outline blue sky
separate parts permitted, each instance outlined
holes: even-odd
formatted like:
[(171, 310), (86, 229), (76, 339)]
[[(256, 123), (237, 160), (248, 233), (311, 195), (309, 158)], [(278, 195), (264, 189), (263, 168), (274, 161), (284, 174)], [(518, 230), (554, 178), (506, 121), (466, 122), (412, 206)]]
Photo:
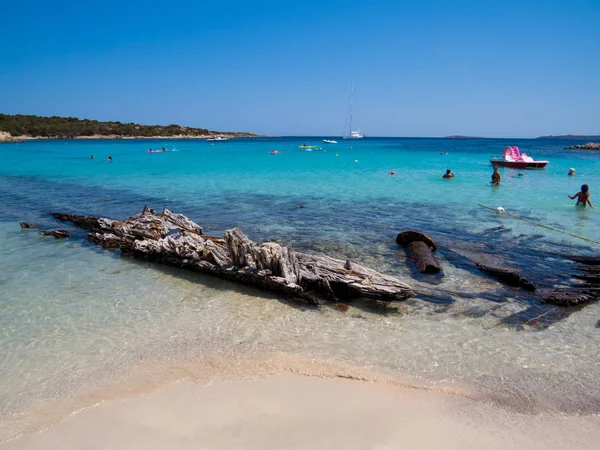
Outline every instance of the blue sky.
[(533, 137), (546, 134), (600, 134), (600, 0), (544, 1), (362, 1), (244, 2), (160, 1), (133, 2), (108, 0), (101, 2), (23, 0), (3, 5), (0, 33), (0, 112), (68, 116), (149, 124), (180, 124), (224, 131), (249, 131), (273, 135), (342, 135), (351, 81), (356, 85), (355, 127), (372, 136), (441, 136), (455, 134), (506, 137)]

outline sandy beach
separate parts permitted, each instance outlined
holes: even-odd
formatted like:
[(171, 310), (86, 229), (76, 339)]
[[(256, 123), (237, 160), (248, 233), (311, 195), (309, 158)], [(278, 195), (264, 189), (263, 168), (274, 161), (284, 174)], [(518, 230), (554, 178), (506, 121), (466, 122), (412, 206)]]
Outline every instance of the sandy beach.
[(0, 446), (1, 450), (61, 448), (65, 449), (192, 449), (401, 449), (482, 449), (596, 449), (600, 436), (600, 416), (529, 416), (444, 393), (341, 378), (320, 378), (289, 374), (282, 374), (263, 379), (203, 385), (185, 381), (137, 397), (101, 404), (74, 414), (62, 422), (44, 431), (15, 439)]

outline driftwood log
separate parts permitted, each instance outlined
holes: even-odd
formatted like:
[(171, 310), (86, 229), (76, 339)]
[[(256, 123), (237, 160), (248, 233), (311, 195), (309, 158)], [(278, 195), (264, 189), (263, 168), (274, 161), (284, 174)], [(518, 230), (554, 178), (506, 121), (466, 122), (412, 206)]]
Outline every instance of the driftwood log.
[(254, 243), (238, 229), (227, 230), (223, 239), (204, 235), (201, 227), (183, 215), (165, 209), (160, 216), (145, 207), (142, 213), (122, 221), (104, 218), (57, 213), (50, 214), (60, 221), (68, 221), (89, 231), (88, 240), (106, 248), (118, 249), (139, 258), (208, 274), (225, 279), (250, 285), (315, 304), (325, 301), (339, 302), (359, 297), (388, 301), (404, 300), (415, 295), (410, 286), (393, 277), (381, 274), (371, 269), (353, 263), (324, 256), (314, 256), (294, 251), (289, 247), (270, 242), (262, 244)]
[(401, 232), (397, 235), (396, 242), (400, 245), (407, 248), (408, 256), (414, 261), (416, 266), (420, 273), (427, 273), (432, 274), (439, 273), (441, 268), (439, 263), (433, 254), (437, 247), (434, 241), (428, 236), (421, 232), (413, 230), (409, 230)]
[(493, 267), (477, 263), (477, 267), (482, 271), (489, 274), (500, 281), (504, 282), (508, 285), (515, 287), (519, 287), (529, 291), (533, 291), (537, 288), (531, 282), (513, 270)]

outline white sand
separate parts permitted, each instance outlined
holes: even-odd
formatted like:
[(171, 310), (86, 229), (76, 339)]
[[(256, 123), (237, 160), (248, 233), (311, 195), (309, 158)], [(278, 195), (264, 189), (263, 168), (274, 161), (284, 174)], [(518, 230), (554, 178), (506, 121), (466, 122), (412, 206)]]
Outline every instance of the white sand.
[(205, 386), (186, 381), (145, 395), (104, 404), (77, 413), (57, 425), (37, 434), (27, 435), (0, 445), (0, 450), (21, 449), (337, 449), (600, 449), (600, 416), (577, 417), (525, 416), (484, 404), (439, 393), (346, 379), (325, 379), (286, 374), (259, 380), (222, 383)]

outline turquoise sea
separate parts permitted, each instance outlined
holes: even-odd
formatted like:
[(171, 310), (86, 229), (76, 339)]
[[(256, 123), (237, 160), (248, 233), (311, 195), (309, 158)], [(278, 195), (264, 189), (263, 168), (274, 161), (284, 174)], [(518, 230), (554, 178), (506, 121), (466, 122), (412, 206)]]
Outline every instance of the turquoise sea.
[[(54, 140), (0, 145), (0, 259), (0, 442), (23, 432), (32, 431), (91, 404), (186, 378), (209, 380), (246, 377), (287, 370), (323, 376), (369, 372), (373, 378), (443, 389), (529, 412), (600, 413), (600, 307), (597, 303), (572, 312), (541, 304), (537, 295), (506, 287), (476, 271), (473, 261), (492, 261), (518, 269), (544, 288), (568, 282), (573, 265), (559, 255), (598, 253), (600, 213), (589, 208), (579, 210), (568, 197), (589, 183), (592, 201), (600, 203), (600, 153), (563, 149), (574, 142), (555, 140), (380, 138), (325, 144), (320, 137), (234, 139), (215, 143), (197, 140)], [(139, 213), (146, 204), (159, 212), (163, 207), (183, 213), (203, 226), (206, 234), (220, 236), (227, 228), (240, 227), (254, 241), (275, 240), (300, 250), (350, 259), (403, 279), (418, 291), (417, 299), (390, 306), (358, 301), (343, 313), (333, 308), (309, 309), (249, 288), (124, 257), (88, 244), (80, 231), (67, 241), (41, 237), (36, 229), (20, 230), (19, 221), (34, 222), (44, 228), (61, 227), (47, 213), (55, 211), (122, 218)], [(421, 276), (394, 242), (397, 232), (407, 229), (420, 229), (437, 240), (444, 275)], [(545, 170), (502, 170), (502, 186), (490, 187), (490, 157), (500, 155), (507, 145), (515, 145), (532, 157), (551, 161)], [(480, 207), (502, 208), (527, 222)], [(448, 167), (457, 175), (453, 180), (440, 178)], [(148, 153), (148, 148), (169, 148), (166, 153)], [(570, 167), (576, 168), (576, 177), (566, 176)], [(303, 144), (317, 147), (308, 151), (299, 147)], [(532, 222), (547, 225), (555, 230), (535, 226)]]

